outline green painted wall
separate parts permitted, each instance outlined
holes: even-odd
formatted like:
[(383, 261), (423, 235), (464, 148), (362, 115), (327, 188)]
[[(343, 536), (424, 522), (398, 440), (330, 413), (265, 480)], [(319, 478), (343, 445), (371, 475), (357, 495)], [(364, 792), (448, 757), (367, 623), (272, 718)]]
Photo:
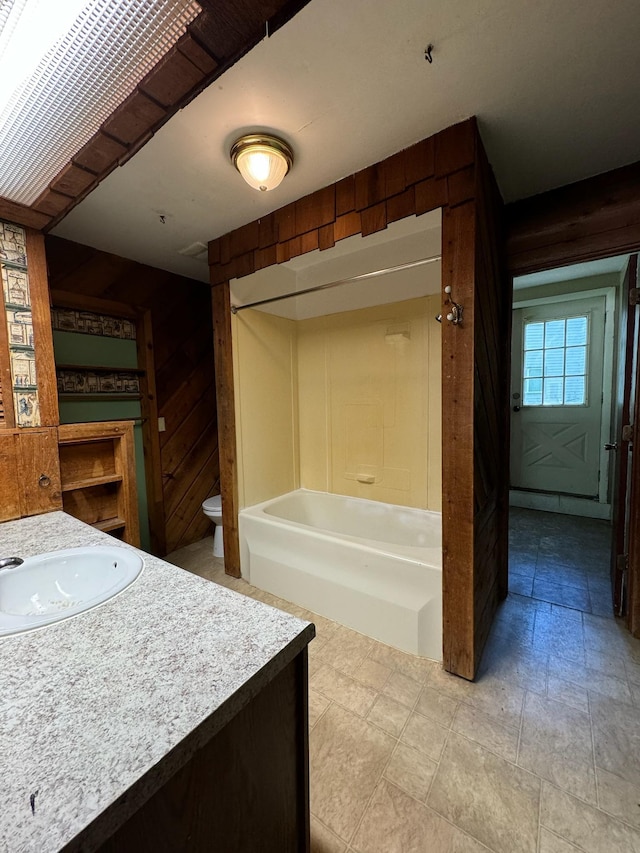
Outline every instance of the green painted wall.
[[(70, 332), (53, 331), (56, 364), (68, 364), (94, 366), (129, 367), (137, 367), (137, 354), (135, 341), (108, 338)], [(83, 423), (104, 421), (116, 419), (124, 420), (141, 418), (141, 401), (121, 401), (108, 399), (104, 401), (84, 401), (60, 402), (60, 423)], [(134, 436), (141, 547), (150, 552), (150, 538), (141, 423), (134, 424)]]

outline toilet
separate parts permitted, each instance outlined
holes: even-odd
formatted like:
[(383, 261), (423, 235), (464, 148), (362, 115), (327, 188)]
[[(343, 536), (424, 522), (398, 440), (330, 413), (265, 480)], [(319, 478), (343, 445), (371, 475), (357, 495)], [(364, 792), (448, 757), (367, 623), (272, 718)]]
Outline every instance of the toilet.
[(215, 557), (224, 557), (222, 517), (221, 496), (216, 495), (205, 500), (202, 505), (203, 513), (214, 523), (215, 527), (213, 545), (213, 553)]

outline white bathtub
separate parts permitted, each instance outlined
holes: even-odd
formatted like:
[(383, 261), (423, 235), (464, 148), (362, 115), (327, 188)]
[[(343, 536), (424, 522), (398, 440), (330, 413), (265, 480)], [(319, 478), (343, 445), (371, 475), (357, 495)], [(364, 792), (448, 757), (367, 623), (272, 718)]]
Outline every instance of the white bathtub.
[(242, 575), (252, 584), (402, 650), (438, 660), (442, 660), (442, 570), (441, 517), (438, 513), (301, 489), (240, 511), (239, 518)]

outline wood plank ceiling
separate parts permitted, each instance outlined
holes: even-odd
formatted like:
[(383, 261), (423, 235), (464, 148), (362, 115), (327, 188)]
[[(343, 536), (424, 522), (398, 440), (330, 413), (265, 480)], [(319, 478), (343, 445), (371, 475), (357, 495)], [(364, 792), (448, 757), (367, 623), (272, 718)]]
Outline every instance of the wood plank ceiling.
[(96, 187), (115, 168), (122, 165), (150, 140), (155, 133), (169, 118), (186, 105), (262, 39), (276, 31), (306, 4), (309, 0), (199, 0), (203, 12), (187, 27), (187, 32), (138, 85), (125, 101), (111, 114), (96, 133), (60, 172), (34, 202), (28, 206), (0, 197), (0, 218), (47, 232)]

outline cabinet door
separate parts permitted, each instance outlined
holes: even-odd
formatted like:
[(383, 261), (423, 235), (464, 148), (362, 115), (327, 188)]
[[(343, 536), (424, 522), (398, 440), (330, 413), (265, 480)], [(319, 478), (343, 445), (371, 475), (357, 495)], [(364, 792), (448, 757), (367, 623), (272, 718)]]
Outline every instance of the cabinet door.
[(17, 436), (12, 432), (0, 430), (0, 482), (1, 486), (0, 501), (0, 522), (18, 518), (22, 515), (21, 508), (21, 483), (18, 463)]
[(19, 443), (18, 465), (20, 473), (22, 497), (22, 515), (27, 516), (34, 515), (62, 508), (60, 471), (58, 451), (57, 430), (53, 428), (40, 430), (24, 430), (17, 436)]

